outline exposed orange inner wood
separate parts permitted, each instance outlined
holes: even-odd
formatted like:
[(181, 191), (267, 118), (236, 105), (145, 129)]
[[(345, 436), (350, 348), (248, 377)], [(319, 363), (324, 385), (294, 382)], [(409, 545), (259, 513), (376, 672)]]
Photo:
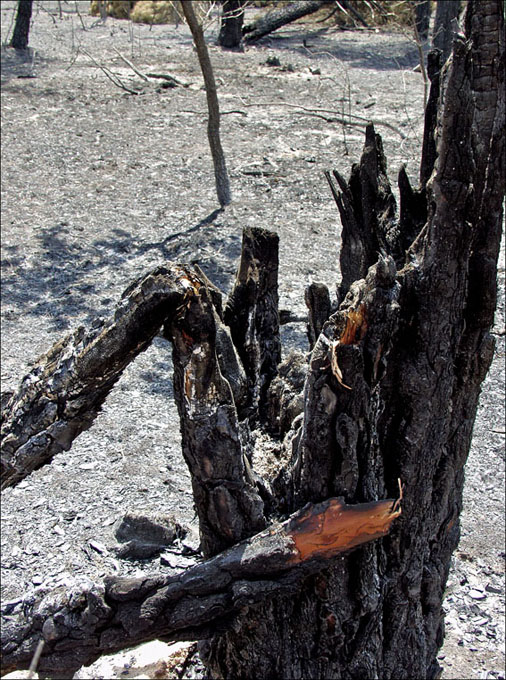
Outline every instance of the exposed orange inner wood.
[(330, 499), (319, 504), (311, 506), (299, 517), (292, 520), (287, 527), (287, 533), (293, 540), (298, 554), (293, 558), (293, 562), (301, 562), (312, 557), (329, 557), (380, 537), (387, 534), (394, 519), (401, 514), (402, 488), (400, 484), (400, 496), (398, 500), (389, 499), (350, 506), (337, 499)]
[(339, 339), (339, 344), (344, 345), (349, 345), (354, 344), (362, 340), (367, 329), (366, 310), (366, 306), (363, 302), (356, 311), (352, 309), (347, 312), (346, 325)]

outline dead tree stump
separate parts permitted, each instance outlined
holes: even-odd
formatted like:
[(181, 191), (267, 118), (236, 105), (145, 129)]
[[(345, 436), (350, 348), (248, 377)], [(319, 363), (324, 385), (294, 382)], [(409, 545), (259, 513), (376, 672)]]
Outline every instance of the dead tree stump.
[[(54, 456), (89, 425), (126, 364), (145, 348), (161, 326), (173, 344), (175, 393), (181, 421), (183, 453), (191, 473), (205, 561), (174, 578), (109, 579), (103, 584), (77, 583), (69, 591), (33, 592), (2, 607), (2, 665), (28, 667), (39, 638), (46, 640), (39, 668), (69, 672), (104, 653), (156, 637), (209, 639), (206, 662), (213, 676), (229, 678), (438, 677), (437, 653), (445, 635), (442, 600), (452, 553), (458, 543), (464, 466), (469, 449), (480, 388), (493, 356), (494, 340), (490, 332), (496, 301), (496, 269), (500, 242), (505, 178), (504, 16), (501, 0), (468, 0), (464, 34), (456, 38), (449, 66), (432, 85), (432, 102), (439, 87), (438, 112), (427, 112), (426, 129), (433, 139), (422, 159), (422, 185), (413, 190), (404, 169), (399, 176), (401, 203), (399, 216), (388, 180), (381, 139), (369, 125), (363, 155), (347, 180), (338, 173), (328, 176), (343, 224), (339, 308), (325, 320), (315, 311), (311, 321), (315, 337), (302, 392), (303, 413), (286, 420), (294, 399), (282, 400), (283, 380), (290, 382), (290, 363), (278, 367), (280, 355), (277, 297), (277, 237), (262, 230), (245, 230), (239, 276), (223, 313), (220, 294), (198, 269), (170, 263), (129, 286), (113, 318), (86, 332), (82, 329), (53, 347), (3, 408), (2, 484), (14, 484)], [(262, 455), (266, 441), (276, 449), (277, 462), (263, 479), (251, 464), (254, 441)], [(273, 412), (280, 403), (288, 404), (280, 416)]]

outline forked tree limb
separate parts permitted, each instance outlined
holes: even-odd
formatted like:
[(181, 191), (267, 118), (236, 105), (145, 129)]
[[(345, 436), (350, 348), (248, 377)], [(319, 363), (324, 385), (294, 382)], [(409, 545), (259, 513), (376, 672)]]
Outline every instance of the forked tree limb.
[(56, 454), (69, 449), (76, 435), (90, 427), (105, 399), (127, 365), (149, 345), (163, 323), (178, 310), (185, 300), (190, 269), (175, 265), (171, 267), (160, 267), (128, 287), (110, 320), (98, 319), (89, 331), (81, 327), (54, 345), (48, 353), (40, 358), (3, 410), (2, 427), (1, 482), (3, 488), (17, 483), (34, 470), (51, 461)]
[[(75, 437), (91, 426), (106, 397), (128, 364), (140, 353), (147, 348), (163, 324), (170, 325), (174, 317), (185, 315), (190, 295), (197, 284), (208, 292), (210, 283), (192, 268), (182, 265), (171, 264), (158, 268), (134, 282), (126, 289), (110, 320), (97, 319), (90, 330), (81, 327), (58, 342), (47, 353), (41, 357), (6, 404), (2, 404), (1, 452), (1, 480), (2, 488), (18, 483), (34, 470), (51, 461), (59, 452), (69, 449)], [(239, 394), (243, 370), (233, 348), (228, 330), (221, 323), (217, 341), (218, 359), (222, 362), (225, 375), (230, 371), (235, 391)]]
[(34, 591), (20, 600), (5, 604), (1, 609), (2, 629), (1, 636), (2, 670), (27, 668), (40, 639), (46, 642), (38, 665), (41, 671), (73, 672), (82, 665), (91, 663), (102, 654), (117, 651), (155, 638), (169, 640), (207, 636), (243, 607), (269, 599), (274, 595), (295, 593), (302, 579), (320, 569), (336, 556), (387, 534), (393, 522), (401, 513), (402, 487), (399, 498), (348, 506), (340, 499), (332, 498), (315, 505), (308, 505), (290, 518), (175, 576), (156, 575), (139, 578), (107, 578), (103, 585), (75, 582), (73, 586)]

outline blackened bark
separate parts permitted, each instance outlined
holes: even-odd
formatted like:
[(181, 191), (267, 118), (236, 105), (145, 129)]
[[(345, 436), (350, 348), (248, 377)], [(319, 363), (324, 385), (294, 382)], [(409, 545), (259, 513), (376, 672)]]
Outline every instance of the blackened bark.
[(281, 350), (279, 330), (278, 295), (278, 255), (279, 239), (277, 235), (259, 228), (246, 228), (243, 233), (241, 259), (234, 287), (225, 307), (224, 320), (229, 327), (234, 342), (245, 369), (248, 380), (249, 396), (247, 403), (240, 413), (241, 419), (247, 415), (253, 420), (258, 412), (260, 419), (265, 420), (266, 398), (268, 388), (277, 371), (277, 366), (281, 358)]
[(400, 198), (399, 217), (399, 239), (400, 243), (407, 251), (418, 235), (426, 223), (427, 217), (427, 205), (426, 192), (424, 187), (417, 189), (412, 188), (404, 166), (402, 166), (398, 175), (398, 185)]
[(438, 110), (438, 105), (440, 94), (440, 72), (442, 65), (442, 50), (434, 49), (429, 52), (427, 59), (427, 73), (431, 83), (428, 100), (425, 111), (424, 126), (424, 132), (420, 168), (420, 185), (421, 189), (425, 189), (428, 180), (434, 168), (436, 157), (436, 130)]
[(33, 0), (19, 0), (18, 3), (16, 18), (14, 30), (12, 38), (9, 45), (15, 49), (26, 50), (28, 46), (30, 25), (32, 12)]
[[(215, 677), (276, 678), (329, 677), (434, 678), (438, 676), (437, 652), (444, 638), (444, 618), (441, 604), (451, 556), (458, 542), (464, 466), (469, 447), (481, 382), (490, 364), (494, 343), (489, 331), (496, 300), (495, 279), (505, 185), (504, 154), (504, 15), (500, 0), (469, 1), (465, 35), (457, 40), (444, 91), (437, 132), (437, 159), (417, 224), (427, 222), (405, 254), (405, 261), (394, 264), (403, 238), (400, 227), (381, 243), (386, 252), (360, 281), (343, 271), (343, 293), (348, 293), (338, 312), (330, 317), (313, 351), (304, 394), (305, 414), (299, 433), (287, 443), (295, 451), (292, 498), (294, 505), (330, 493), (341, 493), (349, 502), (380, 497), (400, 476), (407, 489), (402, 518), (384, 541), (362, 547), (337, 565), (308, 578), (299, 594), (253, 607), (242, 614), (233, 630), (215, 638), (209, 650), (209, 665)], [(381, 222), (382, 212), (361, 220), (356, 203), (361, 176), (356, 166), (348, 184), (338, 175), (344, 231), (348, 219), (358, 236), (363, 265), (371, 226)], [(368, 204), (373, 211), (386, 204), (371, 192)], [(409, 204), (410, 190), (403, 175), (404, 201)], [(355, 277), (363, 276), (361, 267), (355, 267)]]
[(450, 55), (452, 48), (452, 44), (454, 29), (452, 25), (454, 19), (458, 18), (460, 10), (460, 0), (439, 0), (436, 4), (436, 12), (433, 31), (432, 44), (433, 47), (441, 50), (442, 54), (442, 62), (444, 63)]
[(263, 502), (258, 493), (246, 458), (243, 454), (239, 431), (238, 416), (230, 383), (224, 378), (219, 364), (217, 345), (217, 315), (207, 288), (195, 277), (184, 308), (166, 327), (165, 334), (173, 342), (174, 370), (174, 387), (181, 423), (183, 454), (191, 473), (194, 498), (200, 522), (201, 550), (206, 557), (221, 551), (264, 527)]
[(242, 32), (244, 17), (244, 0), (222, 0), (222, 10), (220, 31), (218, 37), (218, 45), (231, 49), (242, 49)]
[(322, 7), (327, 4), (331, 4), (331, 0), (299, 0), (299, 1), (281, 5), (276, 7), (261, 17), (254, 23), (244, 26), (243, 31), (245, 43), (250, 43), (254, 42), (285, 25), (314, 12), (318, 11)]
[(377, 261), (379, 252), (391, 253), (399, 265), (404, 259), (404, 251), (398, 237), (399, 229), (395, 217), (396, 203), (388, 181), (386, 162), (380, 135), (376, 134), (373, 124), (366, 126), (366, 140), (360, 163), (353, 165), (348, 183), (336, 170), (333, 174), (339, 188), (335, 188), (329, 173), (326, 174), (340, 213), (343, 227), (341, 237), (340, 269), (342, 277), (338, 292), (338, 302), (342, 302), (353, 282), (366, 276), (369, 268)]

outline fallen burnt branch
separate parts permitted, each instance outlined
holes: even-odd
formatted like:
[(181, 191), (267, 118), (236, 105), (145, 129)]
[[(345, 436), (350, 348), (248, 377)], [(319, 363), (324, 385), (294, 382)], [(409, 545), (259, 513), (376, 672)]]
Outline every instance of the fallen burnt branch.
[(1, 608), (2, 631), (1, 637), (2, 671), (28, 667), (40, 640), (45, 642), (39, 665), (40, 670), (72, 673), (82, 665), (91, 663), (99, 656), (157, 638), (166, 640), (203, 638), (216, 631), (217, 626), (226, 626), (226, 619), (244, 607), (278, 595), (294, 593), (307, 575), (319, 570), (333, 557), (388, 534), (393, 521), (401, 514), (402, 488), (400, 498), (347, 506), (341, 499), (333, 498), (321, 503), (307, 506), (281, 524), (277, 524), (176, 576), (157, 575), (139, 578), (106, 578), (104, 585), (76, 582), (70, 587), (34, 591), (20, 600), (6, 604)]
[(316, 12), (324, 6), (330, 4), (333, 0), (302, 0), (297, 2), (293, 2), (273, 9), (262, 16), (256, 21), (243, 27), (244, 42), (251, 43), (255, 42), (264, 36), (280, 28), (285, 25), (312, 13)]
[(117, 74), (114, 73), (109, 69), (101, 64), (88, 52), (81, 47), (82, 52), (92, 61), (94, 65), (102, 71), (113, 84), (129, 93), (129, 94), (138, 95), (140, 91), (134, 90), (124, 84)]

